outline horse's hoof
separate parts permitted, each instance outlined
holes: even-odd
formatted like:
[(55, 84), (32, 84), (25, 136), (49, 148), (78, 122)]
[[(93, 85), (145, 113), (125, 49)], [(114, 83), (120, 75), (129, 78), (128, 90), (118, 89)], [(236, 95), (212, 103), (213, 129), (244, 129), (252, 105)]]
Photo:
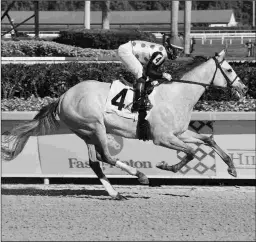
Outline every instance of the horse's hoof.
[(228, 168), (228, 173), (233, 176), (236, 177), (237, 177), (237, 173), (235, 167), (231, 167), (233, 168)]
[(178, 172), (178, 170), (174, 165), (170, 166), (164, 161), (161, 162), (156, 165), (157, 168), (164, 170), (170, 171), (176, 173)]
[(164, 170), (166, 170), (167, 163), (164, 161), (159, 162), (156, 166), (158, 168)]
[(115, 200), (119, 200), (119, 201), (123, 200), (127, 200), (129, 199), (119, 193), (116, 193), (118, 194), (114, 197), (112, 198)]
[(139, 171), (137, 171), (137, 174), (136, 174), (138, 178), (138, 181), (141, 183), (139, 184), (145, 185), (149, 185), (149, 180), (146, 175)]

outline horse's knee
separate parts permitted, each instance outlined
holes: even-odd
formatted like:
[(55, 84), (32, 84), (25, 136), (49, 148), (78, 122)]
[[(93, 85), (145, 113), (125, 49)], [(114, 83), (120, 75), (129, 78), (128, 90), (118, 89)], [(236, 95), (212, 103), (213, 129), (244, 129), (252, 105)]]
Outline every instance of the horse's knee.
[(189, 160), (193, 160), (195, 156), (195, 152), (192, 152), (187, 154), (187, 159)]
[(186, 152), (186, 156), (187, 154), (186, 158), (188, 161), (189, 159), (189, 161), (194, 159), (196, 152), (193, 148), (189, 147), (187, 151)]
[(216, 145), (216, 142), (212, 139), (214, 138), (210, 137), (206, 136), (205, 140), (202, 140), (206, 143), (205, 144), (212, 147)]

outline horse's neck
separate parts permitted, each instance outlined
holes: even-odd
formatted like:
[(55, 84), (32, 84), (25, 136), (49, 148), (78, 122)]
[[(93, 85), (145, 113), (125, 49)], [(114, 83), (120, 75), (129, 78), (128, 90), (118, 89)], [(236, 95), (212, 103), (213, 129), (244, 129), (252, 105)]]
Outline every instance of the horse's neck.
[[(195, 82), (203, 84), (210, 84), (214, 75), (215, 69), (216, 71), (216, 66), (211, 62), (214, 60), (208, 60), (208, 61), (195, 68), (189, 72), (184, 75), (181, 79), (182, 80), (186, 80)], [(180, 85), (181, 93), (183, 93), (192, 100), (193, 100), (193, 105), (195, 105), (205, 91), (205, 87), (195, 84), (181, 84), (183, 83), (177, 85)], [(187, 89), (188, 90), (190, 91), (188, 93)]]
[[(181, 108), (185, 111), (191, 110), (201, 97), (205, 90), (204, 86), (193, 84), (188, 84), (184, 83), (174, 82), (175, 83), (163, 85), (158, 91), (161, 101), (166, 101), (172, 105), (178, 104), (182, 106)], [(214, 74), (216, 68), (209, 60), (192, 70), (185, 74), (180, 80), (184, 80), (196, 82), (204, 84), (210, 84)]]
[(217, 67), (216, 66), (213, 59), (209, 59), (209, 60), (200, 65), (184, 75), (184, 78), (181, 79), (186, 79), (185, 76), (187, 76), (188, 80), (198, 82), (204, 84), (210, 84), (211, 82)]

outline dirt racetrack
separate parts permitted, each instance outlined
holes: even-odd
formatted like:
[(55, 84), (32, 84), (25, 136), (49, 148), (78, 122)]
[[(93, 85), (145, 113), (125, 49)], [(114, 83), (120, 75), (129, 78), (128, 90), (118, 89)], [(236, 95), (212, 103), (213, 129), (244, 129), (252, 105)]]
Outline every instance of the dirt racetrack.
[(112, 200), (100, 185), (6, 185), (2, 186), (2, 241), (157, 241), (255, 241), (255, 187), (211, 187), (189, 186), (169, 186), (155, 187), (133, 186), (114, 186), (121, 194), (126, 196), (129, 200), (119, 201)]

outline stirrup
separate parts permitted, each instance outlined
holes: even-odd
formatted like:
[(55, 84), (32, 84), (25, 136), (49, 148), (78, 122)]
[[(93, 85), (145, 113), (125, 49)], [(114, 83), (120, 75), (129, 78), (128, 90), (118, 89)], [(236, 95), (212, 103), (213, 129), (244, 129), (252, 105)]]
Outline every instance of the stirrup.
[(146, 104), (148, 105), (144, 105), (138, 108), (138, 110), (143, 110), (150, 111), (148, 110), (152, 109), (153, 105), (151, 104)]
[(144, 101), (143, 99), (143, 103), (138, 107), (138, 110), (144, 110), (149, 111), (153, 106), (148, 98), (147, 97)]

